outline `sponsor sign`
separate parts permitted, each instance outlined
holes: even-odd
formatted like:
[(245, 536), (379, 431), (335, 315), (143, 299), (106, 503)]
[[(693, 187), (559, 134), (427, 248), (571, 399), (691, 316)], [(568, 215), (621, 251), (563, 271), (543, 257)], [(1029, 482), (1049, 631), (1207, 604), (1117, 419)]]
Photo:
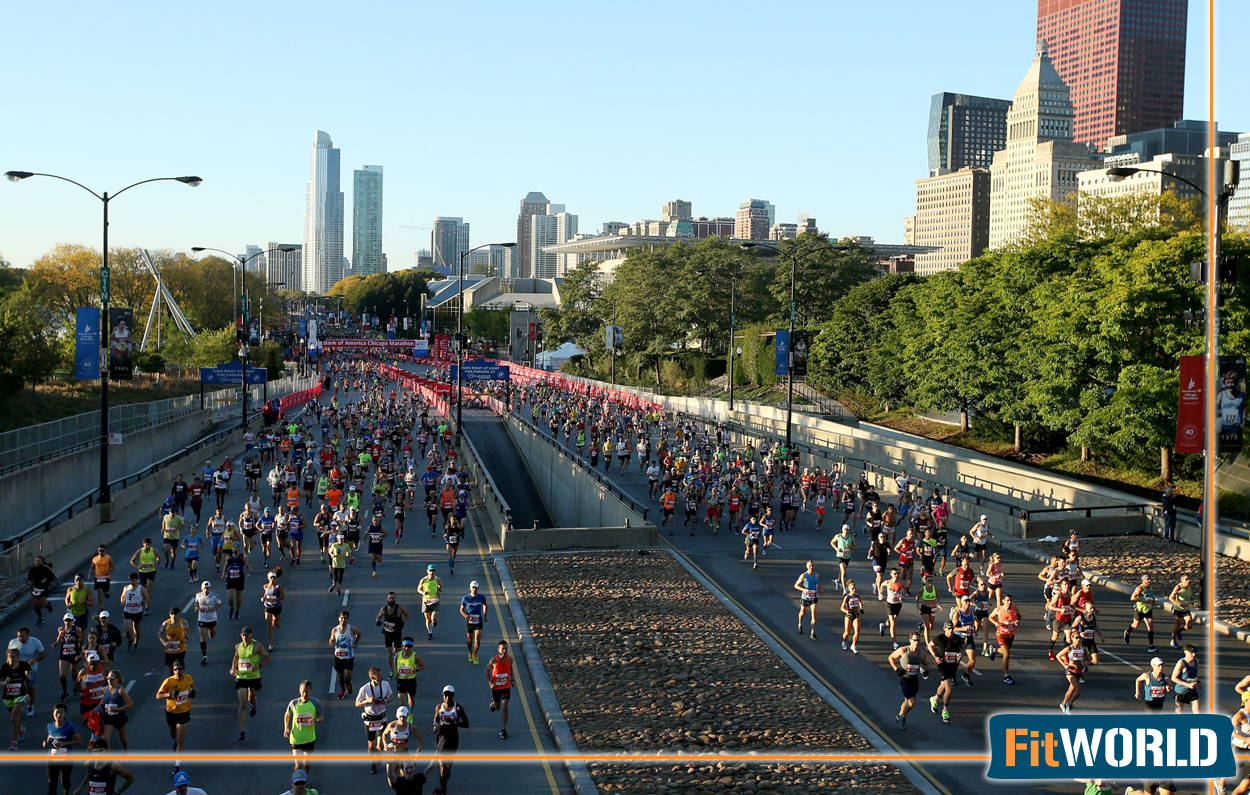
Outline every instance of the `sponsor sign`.
[(790, 348), (789, 329), (781, 329), (776, 331), (775, 342), (775, 367), (774, 374), (778, 376), (786, 376), (788, 373)]
[(100, 378), (100, 325), (101, 311), (97, 308), (77, 308), (76, 313), (75, 379), (91, 380)]
[(1179, 403), (1175, 447), (1175, 453), (1202, 453), (1204, 448), (1205, 376), (1205, 356), (1181, 356), (1180, 363)]
[(133, 348), (132, 333), (134, 326), (133, 311), (128, 308), (109, 308), (109, 335), (108, 339), (109, 355), (109, 378), (113, 380), (133, 380)]

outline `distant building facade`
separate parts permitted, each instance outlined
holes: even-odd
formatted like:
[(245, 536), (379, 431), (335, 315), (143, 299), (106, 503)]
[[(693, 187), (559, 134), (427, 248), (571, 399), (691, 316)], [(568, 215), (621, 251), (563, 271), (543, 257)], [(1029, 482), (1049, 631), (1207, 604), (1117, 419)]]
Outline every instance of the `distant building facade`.
[(987, 169), (964, 168), (958, 171), (916, 180), (916, 211), (911, 241), (904, 239), (904, 245), (930, 246), (937, 250), (914, 255), (914, 271), (924, 275), (956, 268), (964, 262), (980, 255), (988, 245), (990, 220), (990, 175)]

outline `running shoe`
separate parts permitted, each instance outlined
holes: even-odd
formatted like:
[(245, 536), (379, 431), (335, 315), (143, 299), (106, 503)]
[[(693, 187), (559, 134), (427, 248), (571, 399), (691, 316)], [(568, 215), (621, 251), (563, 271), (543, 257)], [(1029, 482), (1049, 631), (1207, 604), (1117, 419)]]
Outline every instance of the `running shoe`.
[(1052, 661), (1056, 660), (1056, 656), (1054, 650), (1053, 652), (1053, 649), (1048, 652), (1048, 659)]
[(1123, 641), (1127, 646), (1130, 642), (1130, 630), (1126, 629), (1123, 633)]
[(388, 676), (388, 678), (393, 679), (395, 678), (395, 672), (391, 671)]
[(372, 572), (371, 575), (372, 578), (376, 578), (377, 577), (377, 573), (376, 570)]
[(846, 651), (849, 647), (849, 645), (848, 641), (844, 640), (841, 643), (841, 648)]
[(935, 715), (937, 712), (938, 698), (935, 696), (930, 698), (930, 704), (931, 710)]
[(274, 650), (274, 646), (273, 644), (269, 644), (268, 646), (268, 650), (269, 652), (273, 652)]
[(502, 729), (499, 733), (500, 739), (504, 740), (508, 740), (508, 735), (506, 729)]
[(1014, 678), (1009, 675), (1005, 675), (1003, 680), (1005, 684), (1011, 685), (1015, 683)]
[(813, 632), (809, 635), (810, 639), (814, 641), (818, 639), (814, 632)]
[(901, 715), (896, 715), (896, 724), (900, 730), (905, 730), (905, 718)]
[(494, 712), (498, 710), (498, 706), (493, 700), (489, 707), (490, 712)]
[(206, 655), (204, 655), (203, 657), (202, 655), (201, 665), (205, 665), (205, 667), (208, 663), (208, 659)]
[(972, 687), (972, 681), (968, 673), (965, 671), (962, 675), (962, 679), (967, 687)]
[(333, 592), (335, 588), (334, 584), (332, 582), (328, 589), (328, 592)]
[(885, 631), (885, 622), (879, 622), (879, 635), (884, 637)]
[(9, 750), (12, 751), (17, 751), (19, 750), (18, 745), (16, 742), (11, 742)]
[(26, 713), (26, 717), (32, 717), (36, 714), (33, 706), (28, 706)]
[(1078, 681), (1082, 684), (1085, 683), (1085, 678), (1084, 676), (1080, 676)]
[(1059, 705), (1059, 709), (1060, 709), (1062, 713), (1067, 714), (1069, 713), (1070, 708), (1066, 702), (1064, 702)]
[(800, 623), (797, 628), (796, 632), (799, 634), (802, 634), (802, 626)]
[(896, 650), (901, 646), (898, 642), (893, 642), (893, 649)]
[(27, 738), (26, 732), (23, 726), (20, 732), (16, 739), (17, 742), (24, 742)]
[(1176, 649), (1180, 649), (1180, 645), (1178, 643), (1174, 638), (1170, 643), (1171, 648)]
[(246, 741), (246, 733), (242, 731), (239, 733), (238, 742), (242, 742)]
[(249, 711), (249, 715), (253, 717), (256, 715), (257, 709), (256, 704), (251, 704)]
[(990, 647), (989, 653), (989, 657), (990, 661), (995, 661), (997, 654), (997, 647)]
[(950, 715), (949, 710), (943, 709), (941, 717), (942, 717), (942, 722), (946, 724), (950, 724)]
[(753, 564), (753, 569), (758, 569), (758, 563), (756, 562), (754, 563)]
[(433, 640), (434, 636), (433, 632), (427, 632), (428, 638), (429, 640)]
[(856, 647), (853, 643), (850, 647), (850, 651), (851, 650), (853, 654), (857, 654), (858, 652)]
[(1153, 654), (1157, 652), (1158, 650), (1157, 646), (1153, 645), (1147, 646), (1147, 653)]

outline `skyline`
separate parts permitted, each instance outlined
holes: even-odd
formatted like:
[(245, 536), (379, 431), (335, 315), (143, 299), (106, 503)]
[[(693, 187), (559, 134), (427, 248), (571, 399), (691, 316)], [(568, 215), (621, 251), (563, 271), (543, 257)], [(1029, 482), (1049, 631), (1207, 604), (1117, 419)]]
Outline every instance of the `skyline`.
[[(263, 9), (230, 2), (210, 10), (141, 4), (118, 16), (91, 7), (64, 18), (30, 6), (11, 11), (15, 29), (58, 29), (55, 51), (37, 36), (20, 38), (1, 56), (15, 79), (9, 106), (28, 110), (21, 123), (0, 132), (3, 168), (57, 173), (110, 193), (144, 178), (195, 173), (206, 181), (195, 191), (144, 185), (110, 206), (110, 245), (186, 250), (196, 244), (243, 252), (246, 243), (301, 237), (310, 139), (318, 128), (330, 134), (347, 170), (380, 163), (388, 174), (382, 239), (391, 264), (406, 268), (429, 235), (403, 226), (429, 226), (433, 216), (460, 216), (473, 225), (473, 245), (515, 241), (517, 204), (529, 191), (540, 191), (576, 208), (585, 234), (607, 222), (659, 217), (663, 201), (691, 200), (694, 216), (731, 216), (748, 197), (772, 201), (780, 221), (808, 211), (831, 235), (870, 235), (883, 242), (902, 242), (903, 218), (915, 211), (914, 180), (927, 176), (926, 127), (931, 96), (943, 91), (1009, 99), (1035, 50), (1036, 3), (1024, 0), (1007, 8), (980, 0), (963, 4), (959, 29), (932, 35), (924, 20), (943, 13), (920, 1), (900, 15), (801, 3), (785, 16), (743, 23), (747, 3), (718, 4), (715, 18), (699, 8), (666, 9), (658, 28), (646, 2), (630, 19), (574, 3), (545, 4), (557, 24), (501, 3), (468, 9), (387, 10), (384, 25), (356, 10), (316, 4), (323, 14), (287, 2)], [(0, 187), (0, 255), (23, 267), (61, 242), (100, 246), (100, 210), (69, 186), (44, 179)], [(1233, 31), (1250, 21), (1250, 7), (1217, 4), (1216, 117), (1223, 129), (1250, 130), (1250, 98), (1218, 86), (1234, 84), (1231, 60), (1218, 58), (1220, 43), (1231, 53)], [(366, 23), (379, 35), (368, 65), (282, 46), (326, 33), (315, 24), (328, 13), (339, 28)], [(1190, 2), (1184, 118), (1207, 119), (1206, 3)], [(538, 62), (547, 73), (562, 74), (562, 114), (535, 113), (525, 101), (526, 71), (514, 69), (538, 34), (556, 39)], [(212, 44), (244, 30), (285, 30), (271, 46), (249, 49), (247, 59), (230, 59)], [(412, 30), (469, 29), (491, 48), (411, 36)], [(428, 123), (421, 109), (433, 92), (450, 85), (445, 114), (463, 124)], [(191, 30), (197, 46), (159, 47), (169, 33)], [(253, 123), (277, 96), (285, 108), (277, 123)], [(71, 113), (83, 119), (131, 120), (112, 129), (64, 120)], [(589, 34), (598, 44), (593, 52), (567, 45)], [(103, 32), (109, 58), (102, 68), (94, 39)], [(810, 122), (780, 123), (787, 113)], [(756, 97), (745, 110), (734, 97)], [(866, 63), (873, 71), (845, 78)]]

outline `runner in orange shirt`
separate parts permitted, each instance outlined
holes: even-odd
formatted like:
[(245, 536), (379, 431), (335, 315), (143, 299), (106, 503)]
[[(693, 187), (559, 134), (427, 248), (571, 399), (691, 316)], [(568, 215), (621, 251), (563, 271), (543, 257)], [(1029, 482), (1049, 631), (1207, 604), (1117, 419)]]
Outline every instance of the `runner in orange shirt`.
[(1014, 684), (1014, 680), (1009, 673), (1009, 665), (1010, 651), (1020, 620), (1020, 614), (1013, 604), (1011, 594), (1004, 594), (1002, 604), (990, 613), (989, 620), (995, 627), (997, 645), (991, 649), (990, 657), (992, 661), (996, 654), (1001, 652), (1003, 660), (1004, 683), (1009, 684)]
[(507, 726), (509, 711), (509, 705), (513, 682), (512, 661), (508, 651), (508, 644), (506, 640), (500, 640), (497, 655), (489, 662), (486, 671), (488, 681), (490, 685), (492, 698), (490, 711), (501, 711), (501, 728), (499, 735), (501, 739), (507, 739)]
[(110, 597), (111, 576), (115, 568), (113, 560), (108, 554), (104, 545), (100, 545), (97, 550), (97, 555), (92, 559), (91, 563), (93, 570), (95, 586), (94, 586), (96, 602), (102, 606)]

